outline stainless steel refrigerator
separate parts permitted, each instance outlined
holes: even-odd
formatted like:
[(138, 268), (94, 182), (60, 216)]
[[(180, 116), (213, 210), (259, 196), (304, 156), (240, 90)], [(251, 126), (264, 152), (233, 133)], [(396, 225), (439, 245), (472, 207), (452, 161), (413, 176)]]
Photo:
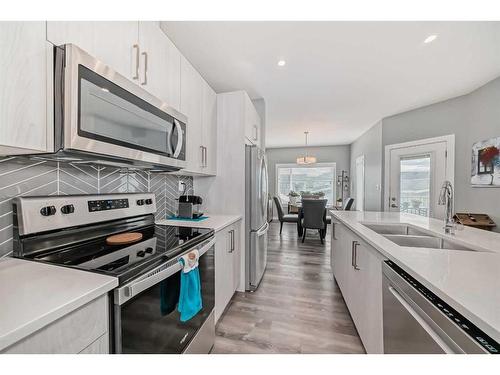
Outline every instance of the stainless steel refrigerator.
[(267, 234), (269, 226), (267, 219), (268, 199), (268, 177), (266, 159), (265, 153), (261, 149), (256, 146), (246, 145), (246, 195), (245, 199), (246, 209), (245, 208), (246, 216), (245, 220), (246, 232), (246, 252), (245, 256), (246, 264), (246, 290), (252, 291), (257, 289), (264, 274), (267, 262)]

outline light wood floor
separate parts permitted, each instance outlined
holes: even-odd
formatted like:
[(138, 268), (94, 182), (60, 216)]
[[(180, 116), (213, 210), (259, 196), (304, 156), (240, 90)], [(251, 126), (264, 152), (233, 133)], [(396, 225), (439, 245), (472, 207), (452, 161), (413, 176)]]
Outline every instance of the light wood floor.
[(317, 232), (309, 231), (304, 244), (297, 238), (296, 227), (292, 224), (284, 224), (283, 233), (279, 236), (279, 224), (273, 222), (269, 231), (268, 262), (266, 271), (260, 286), (255, 293), (236, 293), (226, 311), (219, 321), (216, 331), (216, 338), (213, 353), (364, 353), (364, 349), (359, 338), (339, 289), (333, 278), (330, 267), (330, 250), (329, 232), (325, 245), (321, 245)]

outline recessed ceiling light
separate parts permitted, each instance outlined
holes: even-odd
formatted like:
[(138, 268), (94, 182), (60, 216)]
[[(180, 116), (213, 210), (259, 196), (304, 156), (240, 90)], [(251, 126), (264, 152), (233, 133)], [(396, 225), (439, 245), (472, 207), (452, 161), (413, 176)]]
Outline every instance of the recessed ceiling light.
[(282, 59), (278, 61), (277, 65), (281, 67), (285, 66), (286, 62), (286, 61)]
[(437, 37), (437, 35), (431, 35), (427, 37), (424, 41), (425, 45), (426, 44), (433, 42)]
[(103, 87), (101, 87), (101, 89), (103, 92), (107, 92), (108, 94), (109, 90), (110, 89)]

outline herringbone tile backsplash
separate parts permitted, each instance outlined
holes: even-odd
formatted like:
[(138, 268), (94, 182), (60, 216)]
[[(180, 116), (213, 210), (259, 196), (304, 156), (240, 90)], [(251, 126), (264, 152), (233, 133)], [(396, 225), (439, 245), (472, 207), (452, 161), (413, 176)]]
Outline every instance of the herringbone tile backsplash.
[(88, 194), (99, 194), (133, 192), (155, 192), (157, 204), (157, 220), (176, 213), (176, 200), (179, 196), (178, 187), (179, 180), (185, 181), (188, 192), (192, 192), (193, 182), (192, 177), (149, 173), (145, 171), (135, 171), (106, 166), (58, 163), (43, 161), (35, 161), (19, 157), (12, 157), (0, 159), (0, 257), (7, 255), (12, 251), (12, 198), (18, 196), (53, 195)]

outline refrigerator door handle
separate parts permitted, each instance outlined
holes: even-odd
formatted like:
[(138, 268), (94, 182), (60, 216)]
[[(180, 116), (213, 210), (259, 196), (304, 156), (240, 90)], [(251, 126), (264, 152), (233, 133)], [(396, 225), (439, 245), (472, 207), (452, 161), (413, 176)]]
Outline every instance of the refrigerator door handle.
[(269, 223), (267, 221), (266, 224), (260, 229), (256, 232), (258, 238), (259, 237), (263, 235), (268, 232), (269, 227)]

